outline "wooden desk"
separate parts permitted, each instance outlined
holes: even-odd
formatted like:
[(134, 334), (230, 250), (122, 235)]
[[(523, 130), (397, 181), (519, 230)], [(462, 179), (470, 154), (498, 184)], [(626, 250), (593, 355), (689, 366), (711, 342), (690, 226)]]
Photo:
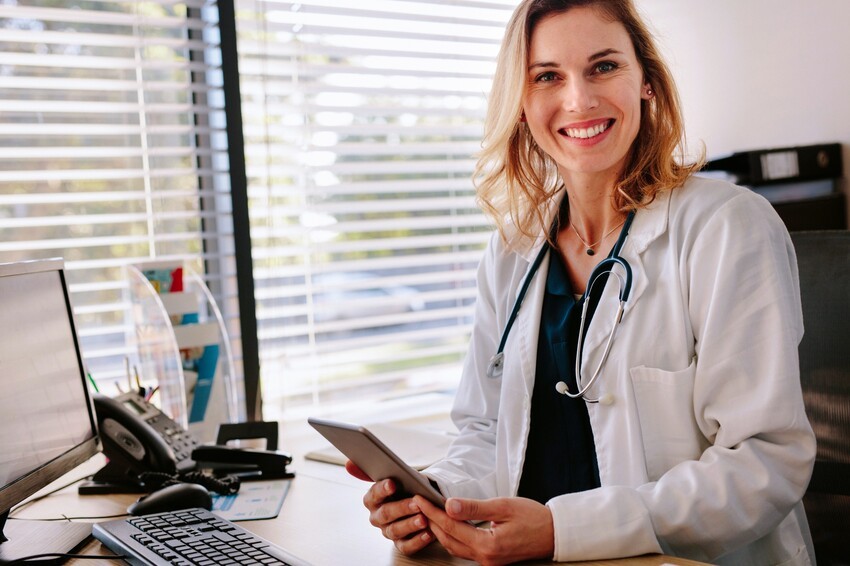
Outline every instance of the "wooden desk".
[[(367, 485), (349, 476), (340, 466), (304, 460), (302, 456), (307, 450), (323, 446), (324, 440), (311, 430), (304, 431), (301, 437), (282, 445), (293, 451), (295, 475), (279, 516), (270, 520), (240, 522), (241, 526), (318, 566), (361, 565), (365, 566), (398, 565), (470, 565), (469, 561), (452, 558), (439, 544), (433, 544), (424, 551), (411, 558), (404, 556), (368, 522), (368, 514), (361, 501)], [(79, 517), (101, 516), (123, 513), (137, 495), (78, 496), (75, 485), (22, 509), (14, 516), (22, 519), (51, 518), (63, 515)], [(697, 566), (698, 562), (656, 555), (619, 560), (586, 562), (581, 564), (610, 566), (624, 564), (646, 566), (668, 564)], [(83, 553), (104, 555), (104, 561), (72, 561), (73, 564), (122, 564), (121, 560), (107, 559), (111, 552), (94, 539), (84, 547)], [(53, 484), (57, 486), (95, 471), (102, 465), (103, 459), (100, 455)], [(534, 564), (552, 564), (546, 561)]]

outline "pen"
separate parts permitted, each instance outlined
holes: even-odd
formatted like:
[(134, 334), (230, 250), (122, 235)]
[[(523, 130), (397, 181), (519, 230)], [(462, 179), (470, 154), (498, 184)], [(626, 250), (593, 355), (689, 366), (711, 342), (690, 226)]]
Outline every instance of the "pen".
[(90, 372), (87, 372), (87, 377), (93, 389), (96, 393), (99, 393), (99, 389), (93, 377)]
[(129, 357), (124, 357), (125, 372), (126, 376), (129, 390), (132, 391), (133, 387), (132, 379), (130, 371), (130, 366)]

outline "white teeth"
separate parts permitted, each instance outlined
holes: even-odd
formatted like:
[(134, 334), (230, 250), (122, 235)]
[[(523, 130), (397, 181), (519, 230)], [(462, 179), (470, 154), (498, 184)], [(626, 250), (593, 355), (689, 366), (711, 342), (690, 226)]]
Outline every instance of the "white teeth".
[(609, 126), (609, 122), (604, 122), (587, 129), (573, 128), (569, 128), (565, 130), (568, 137), (585, 139), (597, 136), (606, 130)]

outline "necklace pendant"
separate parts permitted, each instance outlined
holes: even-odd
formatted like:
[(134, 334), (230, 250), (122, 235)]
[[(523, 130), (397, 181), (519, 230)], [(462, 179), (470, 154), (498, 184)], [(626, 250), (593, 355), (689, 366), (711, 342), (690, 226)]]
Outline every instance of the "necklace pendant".
[(590, 248), (587, 248), (586, 251), (587, 255), (591, 256), (595, 255), (595, 251)]

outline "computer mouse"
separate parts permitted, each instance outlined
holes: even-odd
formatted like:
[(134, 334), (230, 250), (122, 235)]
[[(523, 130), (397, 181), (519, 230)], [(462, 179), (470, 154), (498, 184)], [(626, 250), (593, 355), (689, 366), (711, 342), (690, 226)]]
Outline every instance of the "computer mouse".
[(136, 502), (128, 507), (127, 512), (135, 516), (200, 507), (208, 510), (212, 510), (212, 498), (208, 490), (199, 484), (189, 483), (178, 483), (160, 489), (142, 497)]

